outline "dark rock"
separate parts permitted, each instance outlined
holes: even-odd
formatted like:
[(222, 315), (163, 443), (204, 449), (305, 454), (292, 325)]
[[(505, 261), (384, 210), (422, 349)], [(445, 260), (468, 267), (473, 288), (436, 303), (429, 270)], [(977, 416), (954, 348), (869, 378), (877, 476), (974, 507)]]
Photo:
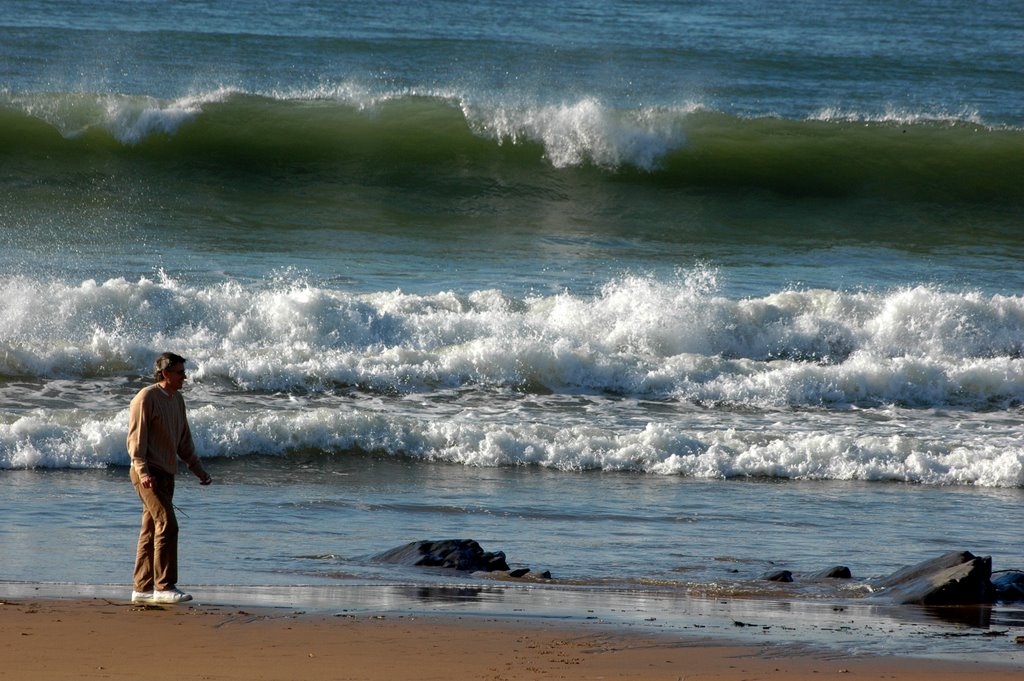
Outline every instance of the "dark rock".
[(992, 584), (995, 590), (995, 597), (997, 601), (1008, 602), (1024, 601), (1024, 572), (1013, 570), (1001, 572), (998, 576), (992, 578)]
[(761, 579), (766, 581), (783, 582), (792, 582), (794, 581), (792, 572), (787, 570), (779, 570), (766, 573), (761, 576)]
[(499, 570), (488, 572), (473, 572), (474, 576), (495, 580), (519, 580), (536, 581), (553, 580), (550, 570), (539, 571), (528, 568), (520, 568), (512, 570)]
[(948, 553), (933, 559), (927, 560), (917, 564), (900, 569), (882, 580), (877, 586), (884, 588), (909, 581), (920, 576), (963, 564), (976, 557), (968, 551)]
[(807, 576), (807, 579), (813, 580), (830, 579), (852, 579), (852, 574), (850, 569), (845, 566), (834, 566), (834, 567), (817, 572)]
[(899, 604), (936, 605), (972, 605), (992, 602), (994, 598), (994, 589), (991, 582), (991, 557), (979, 558), (967, 551), (950, 553), (897, 571), (879, 583), (877, 596)]
[(412, 566), (427, 566), (447, 568), (462, 571), (472, 571), (489, 572), (509, 569), (503, 552), (485, 552), (475, 540), (457, 540), (427, 541), (413, 542), (377, 555), (372, 558), (377, 561)]

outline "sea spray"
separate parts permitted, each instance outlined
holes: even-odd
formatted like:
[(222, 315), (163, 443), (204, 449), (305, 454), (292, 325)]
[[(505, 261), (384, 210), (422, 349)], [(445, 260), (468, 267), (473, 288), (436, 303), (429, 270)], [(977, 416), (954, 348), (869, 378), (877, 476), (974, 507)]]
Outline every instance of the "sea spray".
[(717, 294), (714, 282), (699, 270), (676, 281), (630, 276), (611, 281), (593, 296), (569, 294), (515, 298), (494, 290), (462, 295), (446, 292), (429, 295), (386, 292), (355, 294), (300, 282), (270, 281), (256, 288), (231, 283), (195, 287), (170, 278), (71, 283), (36, 281), (19, 277), (4, 279), (2, 374), (9, 376), (92, 378), (122, 375), (161, 345), (178, 346), (195, 364), (194, 377), (228, 382), (243, 390), (330, 391), (348, 386), (386, 393), (409, 393), (462, 387), (605, 393), (757, 407), (900, 404), (923, 408), (950, 406), (984, 409), (1020, 403), (1024, 396), (1024, 302), (1021, 297), (938, 290), (922, 286), (885, 292), (787, 291), (759, 298), (729, 298)]

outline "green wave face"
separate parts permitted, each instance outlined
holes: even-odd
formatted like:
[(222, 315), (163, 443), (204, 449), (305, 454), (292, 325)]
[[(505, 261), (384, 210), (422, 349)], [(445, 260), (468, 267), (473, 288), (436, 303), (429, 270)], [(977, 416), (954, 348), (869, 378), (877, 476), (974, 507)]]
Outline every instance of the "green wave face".
[(60, 174), (63, 164), (113, 173), (130, 170), (174, 174), (196, 167), (221, 176), (270, 174), (317, 181), (448, 187), (461, 182), (483, 185), (595, 182), (646, 188), (724, 193), (768, 192), (785, 196), (834, 198), (861, 197), (946, 203), (992, 201), (1019, 205), (1024, 196), (1024, 131), (955, 120), (883, 121), (752, 119), (701, 110), (615, 110), (587, 100), (556, 106), (475, 105), (447, 96), (402, 95), (366, 101), (279, 98), (231, 92), (166, 102), (145, 97), (73, 94), (23, 95), (0, 104), (0, 163), (44, 175)]

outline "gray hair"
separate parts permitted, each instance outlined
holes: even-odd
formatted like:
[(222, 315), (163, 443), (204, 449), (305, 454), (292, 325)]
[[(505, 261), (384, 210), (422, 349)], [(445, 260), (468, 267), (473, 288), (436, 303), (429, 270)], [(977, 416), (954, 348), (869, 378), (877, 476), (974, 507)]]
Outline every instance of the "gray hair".
[(173, 365), (186, 363), (187, 359), (171, 352), (166, 352), (157, 357), (154, 363), (154, 381), (159, 382), (163, 380), (162, 372)]

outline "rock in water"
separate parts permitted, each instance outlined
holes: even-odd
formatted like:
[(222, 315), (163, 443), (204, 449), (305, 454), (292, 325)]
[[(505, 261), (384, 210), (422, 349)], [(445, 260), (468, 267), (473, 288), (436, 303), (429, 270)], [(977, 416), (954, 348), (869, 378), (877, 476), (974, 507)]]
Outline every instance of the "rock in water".
[(877, 596), (901, 604), (932, 605), (972, 605), (992, 602), (994, 598), (994, 589), (991, 582), (991, 557), (977, 557), (966, 551), (950, 553), (897, 571), (881, 582)]
[(455, 539), (438, 541), (420, 541), (407, 544), (374, 556), (375, 561), (414, 566), (425, 566), (440, 567), (471, 572), (476, 571), (487, 572), (510, 569), (507, 563), (503, 552), (485, 552), (476, 541), (469, 539)]
[(834, 579), (852, 579), (852, 574), (850, 568), (845, 566), (834, 566), (834, 567), (822, 570), (807, 576), (807, 579), (813, 580)]
[(765, 573), (761, 577), (762, 580), (769, 581), (789, 583), (794, 581), (792, 572), (788, 570), (778, 570)]
[(1014, 570), (1010, 570), (992, 579), (996, 600), (1004, 602), (1013, 602), (1024, 601), (1024, 572)]

